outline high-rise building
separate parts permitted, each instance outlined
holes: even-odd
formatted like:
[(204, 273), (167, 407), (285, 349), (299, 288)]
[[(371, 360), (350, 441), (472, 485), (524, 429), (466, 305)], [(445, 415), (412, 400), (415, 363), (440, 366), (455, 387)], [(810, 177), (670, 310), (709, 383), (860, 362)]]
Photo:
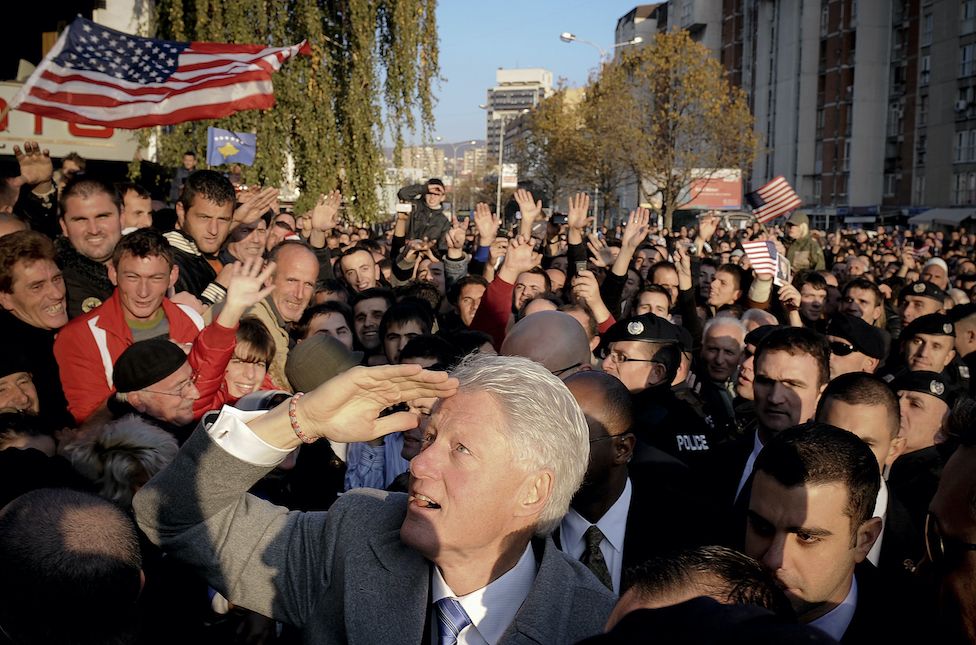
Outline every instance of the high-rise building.
[(632, 41), (638, 36), (642, 39), (641, 45), (645, 45), (653, 40), (656, 33), (667, 27), (667, 14), (668, 2), (655, 3), (639, 5), (617, 20), (615, 31), (615, 45), (619, 47)]
[(486, 145), (489, 164), (497, 164), (499, 145), (503, 124), (516, 117), (524, 111), (534, 108), (539, 102), (553, 93), (552, 72), (541, 68), (505, 69), (499, 68), (496, 72), (496, 85), (488, 90), (487, 97)]
[(485, 146), (478, 146), (465, 149), (463, 153), (463, 158), (459, 174), (465, 176), (478, 177), (484, 175), (487, 169), (487, 151)]
[(804, 200), (823, 215), (903, 216), (923, 207), (976, 204), (976, 0), (894, 0), (887, 2), (839, 0), (799, 3), (768, 0), (723, 0), (721, 59), (733, 82), (746, 89), (764, 149), (751, 169), (754, 186), (781, 174), (787, 177)]
[(717, 56), (721, 50), (722, 42), (722, 22), (723, 12), (722, 2), (715, 0), (669, 0), (666, 14), (667, 30), (682, 29), (688, 32), (692, 40), (701, 43)]
[(445, 158), (443, 150), (436, 146), (408, 146), (403, 148), (401, 166), (406, 168), (418, 169), (425, 178), (443, 178), (445, 174)]

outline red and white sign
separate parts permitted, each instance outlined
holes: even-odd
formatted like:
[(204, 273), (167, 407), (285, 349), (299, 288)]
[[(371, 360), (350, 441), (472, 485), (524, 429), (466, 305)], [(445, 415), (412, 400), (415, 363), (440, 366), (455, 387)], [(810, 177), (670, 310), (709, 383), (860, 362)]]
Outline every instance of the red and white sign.
[(695, 172), (703, 178), (693, 180), (686, 195), (686, 199), (691, 200), (679, 205), (680, 209), (721, 210), (737, 210), (741, 208), (742, 202), (742, 180), (741, 171), (737, 169), (719, 169), (713, 171), (703, 170)]
[[(0, 155), (12, 155), (14, 144), (22, 147), (26, 140), (37, 141), (42, 149), (49, 149), (52, 157), (63, 157), (70, 152), (76, 152), (86, 159), (130, 162), (135, 156), (138, 146), (134, 131), (102, 126), (79, 125), (12, 109), (0, 122)], [(0, 85), (0, 110), (4, 109), (21, 88), (23, 84), (3, 81)]]

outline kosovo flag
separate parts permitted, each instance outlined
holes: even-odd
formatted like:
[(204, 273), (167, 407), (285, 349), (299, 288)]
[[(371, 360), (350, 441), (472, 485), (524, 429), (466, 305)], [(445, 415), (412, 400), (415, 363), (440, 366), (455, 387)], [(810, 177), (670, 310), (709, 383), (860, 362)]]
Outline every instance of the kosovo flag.
[(237, 163), (250, 166), (254, 164), (256, 153), (256, 133), (239, 133), (208, 126), (207, 164), (211, 166), (215, 166), (233, 163)]

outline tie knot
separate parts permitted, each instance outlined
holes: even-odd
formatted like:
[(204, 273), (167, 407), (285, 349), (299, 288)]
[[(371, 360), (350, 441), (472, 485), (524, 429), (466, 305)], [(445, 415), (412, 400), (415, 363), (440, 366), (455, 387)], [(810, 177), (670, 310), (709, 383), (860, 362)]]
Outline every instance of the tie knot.
[(604, 535), (596, 525), (592, 525), (585, 531), (584, 538), (588, 548), (598, 548), (604, 538)]
[(439, 645), (453, 645), (457, 642), (457, 638), (461, 631), (471, 624), (470, 619), (461, 605), (455, 598), (445, 597), (435, 602), (438, 620), (439, 630)]

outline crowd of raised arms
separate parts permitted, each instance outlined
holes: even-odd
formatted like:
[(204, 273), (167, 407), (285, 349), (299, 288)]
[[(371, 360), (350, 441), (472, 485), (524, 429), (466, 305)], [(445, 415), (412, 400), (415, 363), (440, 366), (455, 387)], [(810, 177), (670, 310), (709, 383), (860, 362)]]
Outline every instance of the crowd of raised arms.
[[(275, 188), (243, 188), (186, 153), (165, 204), (136, 183), (107, 183), (71, 154), (56, 173), (48, 152), (29, 142), (15, 149), (18, 171), (0, 182), (0, 642), (23, 643), (959, 643), (976, 642), (976, 323), (976, 232), (883, 227), (818, 231), (803, 210), (769, 224), (731, 225), (723, 213), (709, 212), (669, 231), (645, 208), (607, 226), (583, 192), (544, 211), (541, 194), (516, 190), (517, 217), (505, 221), (482, 202), (465, 218), (444, 211), (449, 189), (437, 178), (399, 190), (400, 209), (368, 226), (348, 221), (339, 190), (322, 196), (305, 214), (281, 208)], [(742, 244), (767, 240), (766, 254), (787, 259), (755, 266)]]

